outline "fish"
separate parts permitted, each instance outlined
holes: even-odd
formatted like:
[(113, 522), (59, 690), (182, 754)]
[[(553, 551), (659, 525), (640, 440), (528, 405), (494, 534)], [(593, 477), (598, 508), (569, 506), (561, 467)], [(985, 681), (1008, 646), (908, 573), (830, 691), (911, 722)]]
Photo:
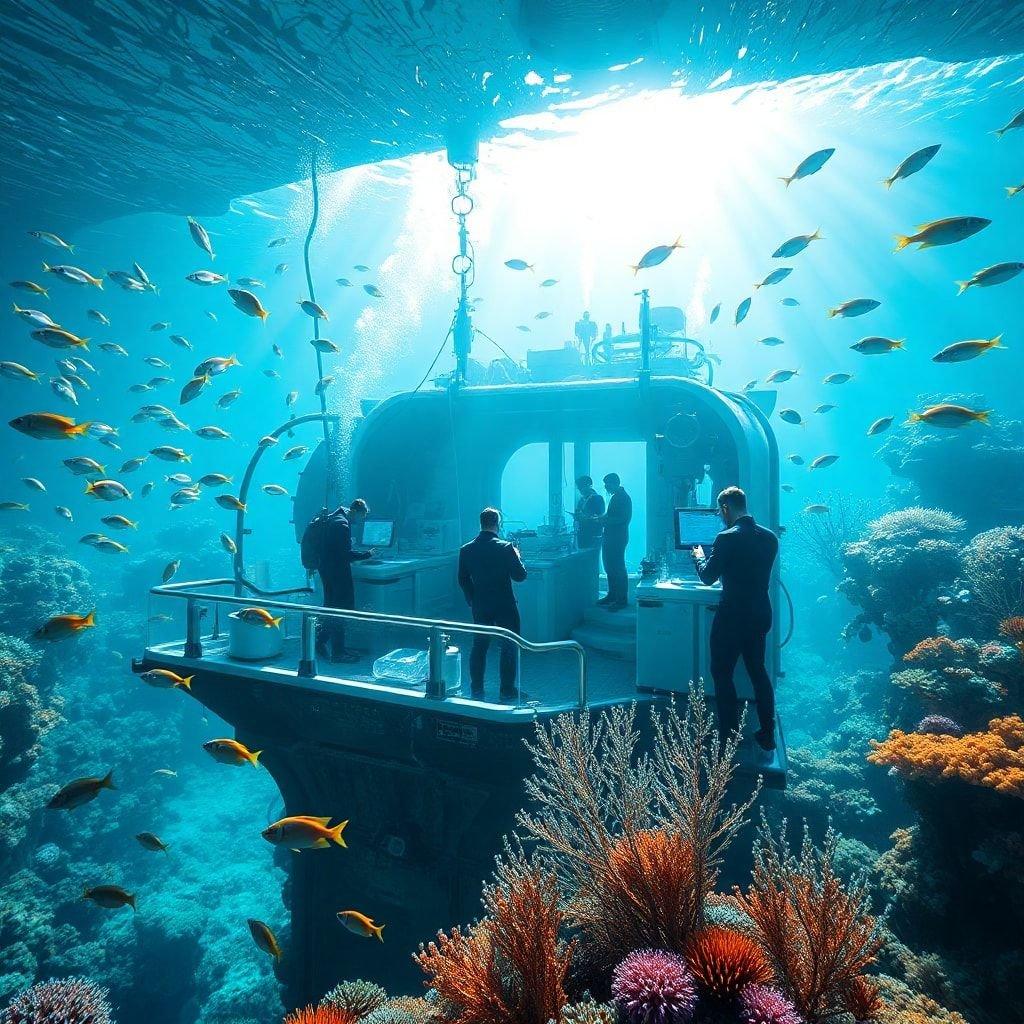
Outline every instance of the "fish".
[(171, 510), (179, 508), (187, 504), (198, 502), (201, 496), (199, 487), (195, 485), (183, 487), (171, 494), (169, 501)]
[(236, 279), (236, 282), (246, 288), (264, 288), (266, 283), (259, 279), (244, 276)]
[(223, 548), (230, 554), (237, 554), (237, 546), (234, 540), (227, 533), (223, 532), (220, 535), (220, 541)]
[(228, 293), (237, 309), (249, 316), (258, 317), (263, 323), (269, 315), (268, 311), (263, 307), (258, 297), (251, 292), (244, 289), (229, 288)]
[(78, 457), (70, 458), (63, 460), (63, 464), (72, 474), (77, 475), (103, 474), (106, 468), (91, 458), (83, 456)]
[(221, 395), (216, 402), (218, 408), (227, 408), (231, 405), (241, 396), (242, 392), (239, 388)]
[(299, 396), (299, 392), (294, 390), (288, 393), (286, 397), (286, 406), (290, 408), (294, 405), (297, 400)]
[(31, 477), (22, 478), (22, 482), (30, 489), (36, 490), (40, 492), (46, 492), (46, 486), (41, 480)]
[(830, 403), (822, 403), (814, 409), (814, 414), (825, 414), (834, 410), (836, 406)]
[(718, 318), (720, 314), (721, 310), (721, 303), (717, 303), (712, 309), (709, 318), (709, 324), (714, 324)]
[(173, 413), (159, 420), (159, 425), (166, 430), (186, 431), (190, 430), (189, 426), (179, 419)]
[(228, 277), (209, 270), (199, 270), (186, 275), (185, 280), (201, 286), (210, 286), (228, 282)]
[(54, 512), (62, 518), (70, 522), (73, 522), (73, 514), (70, 509), (65, 506), (54, 506)]
[(929, 426), (944, 428), (960, 428), (975, 422), (988, 423), (991, 410), (974, 410), (960, 405), (949, 403), (943, 403), (927, 408), (922, 413), (911, 412), (908, 419), (909, 423), (921, 422)]
[(149, 278), (145, 271), (138, 262), (133, 262), (133, 267), (135, 274), (135, 278), (144, 286), (146, 290), (150, 290), (158, 293), (158, 289)]
[(105, 446), (110, 448), (115, 451), (120, 451), (121, 449), (120, 445), (110, 436), (104, 436), (99, 439), (99, 442)]
[(196, 220), (190, 216), (187, 219), (190, 234), (195, 244), (209, 255), (212, 261), (215, 259), (215, 254), (208, 234), (205, 228)]
[(271, 956), (277, 961), (281, 961), (282, 953), (274, 933), (267, 924), (256, 919), (248, 919), (247, 923), (254, 942), (257, 948)]
[(1012, 117), (1010, 121), (1001, 128), (995, 130), (994, 134), (1001, 138), (1005, 134), (1010, 131), (1024, 127), (1024, 108)]
[(940, 363), (953, 363), (971, 360), (992, 349), (1003, 349), (1007, 347), (1001, 344), (1002, 335), (998, 335), (988, 340), (981, 339), (960, 341), (950, 344), (942, 349), (932, 357), (932, 361)]
[(187, 350), (192, 350), (193, 347), (190, 341), (185, 337), (179, 334), (169, 335), (169, 340), (176, 345)]
[(92, 388), (85, 379), (72, 372), (65, 371), (62, 377), (69, 383), (73, 385), (88, 390)]
[(829, 467), (839, 460), (839, 456), (835, 454), (825, 454), (817, 457), (812, 461), (809, 468), (812, 470)]
[[(275, 437), (271, 435), (265, 435), (259, 440), (258, 445), (259, 447), (264, 448), (270, 447), (278, 444), (279, 440)], [(289, 449), (290, 452), (293, 449)]]
[(883, 179), (883, 183), (890, 189), (895, 182), (907, 178), (921, 170), (930, 162), (940, 149), (941, 145), (937, 144), (916, 151), (902, 161), (888, 178)]
[(825, 514), (830, 511), (829, 506), (825, 504), (815, 503), (817, 504), (811, 504), (805, 507), (803, 511), (808, 514)]
[(283, 461), (290, 461), (303, 457), (308, 451), (308, 447), (303, 445), (298, 445), (290, 448), (283, 454)]
[(788, 461), (794, 465), (798, 466), (803, 465), (805, 460), (801, 455), (793, 453), (786, 456)]
[(821, 170), (835, 152), (835, 148), (827, 148), (815, 152), (803, 159), (790, 176), (784, 176), (779, 178), (788, 188), (793, 182), (810, 176)]
[(52, 810), (71, 810), (81, 806), (97, 798), (102, 790), (107, 789), (113, 790), (117, 788), (113, 783), (112, 770), (102, 777), (84, 777), (76, 779), (60, 788), (47, 803), (46, 808)]
[(169, 582), (176, 574), (180, 567), (180, 560), (176, 559), (167, 563), (162, 573), (162, 582), (165, 584)]
[(754, 285), (754, 289), (775, 285), (788, 277), (793, 272), (793, 268), (789, 267), (784, 267), (773, 271), (767, 275), (761, 282)]
[(151, 377), (148, 383), (151, 389), (173, 382), (172, 378), (161, 376)]
[(800, 305), (799, 300), (791, 297), (786, 297), (780, 300), (781, 304), (788, 307), (796, 307)]
[(877, 336), (864, 338), (850, 346), (851, 349), (865, 355), (886, 354), (904, 348), (905, 339), (893, 339)]
[(884, 416), (875, 420), (869, 427), (867, 431), (867, 436), (875, 436), (884, 432), (889, 429), (894, 420), (894, 416)]
[(373, 284), (364, 284), (363, 287), (364, 291), (371, 296), (377, 298), (384, 298), (383, 294), (377, 286)]
[(287, 237), (279, 237), (271, 240), (268, 244), (267, 248), (275, 248), (287, 244), (290, 239)]
[(194, 371), (194, 376), (198, 377), (203, 376), (216, 376), (222, 374), (232, 367), (242, 365), (233, 353), (230, 357), (223, 357), (217, 356), (206, 359), (197, 366)]
[(105, 314), (96, 309), (87, 309), (87, 314), (90, 318), (104, 326), (110, 326), (110, 321)]
[(115, 514), (102, 517), (101, 522), (107, 526), (116, 529), (138, 529), (138, 522), (133, 521), (122, 515)]
[(382, 932), (385, 925), (378, 925), (370, 918), (356, 910), (345, 910), (338, 912), (336, 916), (346, 929), (358, 935), (369, 938), (375, 937), (383, 943)]
[(262, 371), (265, 376), (271, 379), (280, 379), (280, 374), (277, 370), (272, 368), (269, 368)]
[(738, 326), (746, 317), (750, 309), (752, 300), (749, 296), (740, 302), (737, 308), (735, 316), (735, 324)]
[(759, 339), (757, 343), (769, 347), (776, 347), (784, 344), (784, 340), (774, 336), (770, 336)]
[(221, 507), (228, 510), (245, 512), (247, 508), (246, 504), (240, 501), (239, 497), (229, 494), (215, 496), (214, 501)]
[(235, 766), (250, 764), (254, 767), (258, 767), (258, 759), (262, 751), (252, 751), (239, 741), (229, 738), (209, 740), (202, 744), (203, 749), (218, 763)]
[(84, 493), (106, 501), (131, 499), (131, 492), (121, 483), (112, 479), (103, 479), (94, 481), (87, 481)]
[(866, 298), (857, 298), (840, 303), (837, 307), (828, 310), (827, 315), (831, 318), (839, 317), (844, 318), (852, 318), (861, 316), (879, 307), (882, 303), (877, 300)]
[(340, 286), (345, 287), (353, 287), (353, 283), (348, 279), (343, 277), (336, 279), (336, 283)]
[(530, 327), (526, 325), (517, 325), (517, 330), (522, 332), (527, 333), (531, 331)]
[(296, 302), (306, 314), (315, 319), (329, 320), (328, 314), (322, 307), (312, 300), (305, 299), (300, 299)]
[(105, 342), (100, 344), (100, 349), (106, 352), (124, 357), (128, 357), (129, 353), (120, 344), (111, 342)]
[(34, 282), (26, 280), (16, 280), (10, 282), (10, 287), (42, 296), (48, 298), (48, 290)]
[(765, 379), (765, 383), (780, 383), (788, 381), (793, 377), (799, 374), (799, 370), (795, 369), (775, 369)]
[(169, 445), (162, 445), (150, 450), (150, 454), (163, 461), (172, 462), (191, 462), (191, 455), (187, 454), (183, 449), (174, 447)]
[(788, 258), (796, 255), (803, 251), (813, 241), (823, 239), (819, 229), (817, 229), (811, 234), (799, 235), (791, 238), (781, 244), (772, 255), (773, 258)]
[(333, 375), (328, 375), (318, 380), (318, 381), (314, 388), (314, 393), (319, 396), (323, 394), (329, 386), (333, 383), (335, 379)]
[(795, 489), (792, 484), (784, 483), (780, 485), (781, 490), (786, 493), (794, 493)]
[(79, 539), (79, 543), (85, 544), (89, 546), (94, 546), (100, 540), (102, 540), (104, 535), (97, 533), (89, 533), (84, 535)]
[(265, 609), (258, 607), (246, 607), (237, 613), (237, 617), (242, 621), (252, 625), (259, 625), (269, 628), (279, 628), (284, 617), (274, 617)]
[(73, 388), (68, 381), (61, 377), (56, 378), (51, 378), (50, 383), (51, 388), (56, 395), (71, 404), (77, 406), (78, 402), (77, 396)]
[(199, 438), (210, 440), (224, 440), (231, 439), (231, 435), (220, 427), (213, 425), (208, 425), (196, 429), (194, 432)]
[(279, 276), (284, 274), (288, 269), (288, 264), (283, 262), (276, 265), (275, 270), (275, 274)]
[(107, 271), (107, 277), (112, 280), (124, 290), (140, 292), (146, 290), (145, 285), (130, 273), (126, 271), (117, 270)]
[(143, 361), (155, 368), (170, 368), (170, 365), (160, 357), (156, 356), (146, 356)]
[(287, 495), (288, 493), (287, 489), (281, 485), (273, 483), (270, 483), (262, 485), (263, 492), (269, 495), (280, 496)]
[(39, 380), (39, 375), (21, 364), (13, 361), (4, 360), (0, 362), (0, 375), (13, 380), (26, 380), (36, 382)]
[(637, 264), (631, 266), (635, 276), (641, 269), (649, 269), (663, 264), (675, 250), (684, 247), (680, 236), (670, 245), (658, 245), (648, 250), (640, 259)]
[(204, 486), (209, 487), (222, 486), (232, 482), (233, 477), (219, 473), (209, 473), (200, 478), (199, 483)]
[(37, 439), (51, 440), (76, 438), (88, 433), (91, 423), (85, 422), (77, 424), (69, 418), (53, 413), (31, 413), (17, 417), (9, 422), (9, 425), (20, 432)]
[[(539, 286), (545, 288), (552, 287), (558, 284), (558, 279), (548, 278), (541, 282), (540, 282)], [(475, 299), (474, 302), (481, 302), (483, 299)]]
[(179, 774), (175, 771), (167, 768), (155, 769), (152, 774), (155, 776), (159, 776), (169, 778), (175, 778)]
[(845, 383), (852, 379), (853, 374), (842, 372), (835, 372), (827, 375), (823, 380), (824, 384), (836, 385)]
[(151, 494), (155, 486), (155, 484), (151, 481), (145, 483), (140, 490), (140, 498), (146, 498)]
[(44, 327), (31, 331), (31, 337), (49, 347), (59, 349), (80, 347), (87, 350), (90, 338), (77, 336), (71, 332), (58, 327)]
[(18, 307), (17, 303), (12, 303), (12, 311), (23, 320), (38, 327), (58, 327), (60, 326), (45, 313), (34, 309)]
[(307, 849), (326, 849), (332, 842), (341, 847), (347, 847), (342, 834), (348, 823), (347, 819), (333, 827), (329, 827), (330, 817), (290, 816), (281, 819), (267, 827), (262, 833), (263, 838), (272, 844), (284, 846), (296, 851)]
[(510, 269), (517, 271), (521, 271), (528, 270), (533, 271), (533, 265), (529, 264), (524, 260), (517, 258), (505, 260), (504, 265)]
[(144, 849), (153, 852), (162, 852), (167, 853), (169, 847), (154, 833), (145, 831), (138, 833), (135, 837), (136, 839)]
[(155, 322), (149, 327), (150, 332), (162, 332), (172, 325), (171, 323), (166, 321), (158, 321), (160, 322)]
[(992, 223), (989, 219), (975, 216), (947, 218), (926, 223), (918, 226), (915, 233), (910, 235), (895, 235), (896, 243), (895, 252), (899, 252), (913, 243), (918, 243), (918, 250), (957, 243), (976, 234)]
[(759, 381), (756, 379), (752, 379), (754, 380), (748, 381), (743, 387), (744, 392), (749, 392), (755, 389)]
[(963, 295), (970, 287), (988, 287), (1004, 283), (1014, 278), (1024, 270), (1024, 262), (1017, 261), (1000, 263), (982, 269), (977, 272), (967, 281), (958, 281), (958, 295)]
[(165, 482), (175, 484), (180, 486), (192, 484), (192, 478), (187, 474), (178, 472), (164, 476)]
[(31, 230), (27, 233), (32, 237), (45, 243), (53, 247), (63, 249), (73, 254), (74, 252), (74, 245), (69, 243), (57, 235), (48, 231), (36, 230)]
[(84, 889), (82, 900), (92, 901), (98, 906), (108, 909), (118, 909), (124, 906), (130, 906), (133, 912), (137, 912), (136, 896), (128, 892), (118, 885), (101, 885)]
[(368, 266), (361, 264), (353, 265), (353, 269), (360, 273), (364, 273), (368, 272), (370, 268)]
[(1007, 194), (1007, 198), (1012, 198), (1016, 195), (1024, 192), (1024, 183), (1006, 187)]
[(779, 416), (784, 422), (795, 425), (799, 425), (803, 423), (802, 417), (798, 411), (788, 408), (779, 411)]
[(50, 265), (44, 262), (42, 268), (44, 272), (55, 274), (61, 279), (70, 283), (93, 286), (103, 290), (103, 280), (93, 276), (83, 269), (68, 265)]
[(117, 554), (127, 554), (129, 549), (125, 545), (106, 537), (101, 537), (93, 546), (98, 550), (106, 553)]
[(159, 689), (172, 689), (179, 688), (191, 692), (191, 685), (194, 675), (184, 677), (169, 669), (158, 668), (149, 670), (140, 674), (139, 678), (150, 686)]
[(30, 507), (27, 503), (12, 501), (0, 501), (0, 511), (30, 511)]
[(341, 351), (338, 345), (329, 339), (322, 338), (318, 339), (312, 339), (310, 343), (314, 349), (322, 353), (331, 354), (335, 354)]
[(186, 404), (195, 399), (209, 382), (210, 378), (208, 375), (199, 375), (192, 378), (184, 385), (180, 393), (179, 400), (179, 404)]

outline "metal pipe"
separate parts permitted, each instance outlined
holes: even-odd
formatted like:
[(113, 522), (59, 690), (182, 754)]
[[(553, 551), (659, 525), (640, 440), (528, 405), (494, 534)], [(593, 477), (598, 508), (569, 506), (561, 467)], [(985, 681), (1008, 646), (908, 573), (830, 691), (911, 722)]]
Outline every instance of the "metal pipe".
[(438, 626), (430, 628), (428, 642), (428, 678), (426, 684), (426, 695), (438, 699), (444, 699), (446, 695), (446, 690), (444, 678), (444, 659), (447, 648), (448, 638)]
[(186, 601), (186, 639), (184, 651), (185, 657), (194, 658), (202, 658), (201, 627), (201, 608), (198, 602), (199, 598), (195, 596), (189, 596)]
[(316, 650), (316, 616), (305, 612), (302, 617), (300, 644), (300, 658), (297, 675), (305, 677), (315, 677), (317, 673)]

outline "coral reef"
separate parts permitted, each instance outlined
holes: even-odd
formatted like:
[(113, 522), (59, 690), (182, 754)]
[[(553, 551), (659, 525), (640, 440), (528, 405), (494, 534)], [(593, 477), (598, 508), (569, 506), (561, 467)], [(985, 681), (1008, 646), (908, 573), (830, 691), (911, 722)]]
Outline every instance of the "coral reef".
[(965, 731), (963, 727), (953, 719), (939, 715), (927, 715), (918, 722), (915, 731), (924, 734), (947, 735), (958, 737), (962, 737)]
[(684, 960), (676, 954), (660, 950), (647, 950), (632, 951), (615, 969), (612, 979), (613, 998), (626, 1024), (690, 1024), (697, 1001), (695, 979)]
[(558, 1024), (619, 1024), (619, 1018), (615, 1007), (611, 1004), (600, 1004), (589, 997), (584, 1000), (576, 1003), (570, 1004), (563, 1008), (562, 1016)]
[(867, 757), (873, 763), (891, 767), (908, 778), (959, 779), (974, 785), (988, 787), (1006, 795), (1024, 798), (1024, 720), (1018, 715), (991, 720), (986, 731), (959, 736), (929, 733), (906, 733), (895, 729), (885, 741), (872, 741), (872, 751)]
[(388, 1000), (388, 992), (376, 983), (360, 980), (353, 980), (341, 983), (327, 993), (321, 1001), (321, 1005), (332, 1007), (346, 1011), (357, 1019), (383, 1006)]
[(686, 952), (686, 961), (696, 981), (702, 997), (714, 1004), (732, 1004), (746, 986), (766, 983), (774, 980), (773, 971), (766, 954), (756, 940), (742, 933), (713, 925), (701, 931), (691, 939)]
[(1002, 526), (985, 531), (972, 538), (964, 554), (964, 575), (970, 588), (973, 608), (983, 616), (977, 627), (992, 636), (1001, 620), (1024, 614), (1024, 528), (1017, 526)]
[(284, 1024), (355, 1024), (358, 1018), (347, 1011), (328, 1006), (308, 1006), (289, 1013), (284, 1019)]
[(736, 1013), (738, 1024), (804, 1024), (803, 1019), (789, 1000), (776, 988), (763, 985), (750, 985), (740, 993)]
[(877, 1018), (879, 1024), (968, 1024), (967, 1020), (957, 1012), (947, 1010), (934, 1000), (914, 992), (896, 979), (881, 976), (877, 979), (883, 1003)]
[(73, 977), (64, 979), (48, 981), (35, 985), (17, 996), (0, 1015), (0, 1024), (111, 1024), (112, 1018), (107, 992), (87, 979)]

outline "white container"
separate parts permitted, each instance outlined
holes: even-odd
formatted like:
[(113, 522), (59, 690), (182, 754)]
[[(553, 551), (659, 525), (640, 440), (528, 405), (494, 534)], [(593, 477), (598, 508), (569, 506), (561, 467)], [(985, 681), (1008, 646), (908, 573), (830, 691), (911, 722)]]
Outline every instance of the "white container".
[(448, 646), (446, 650), (443, 665), (443, 676), (446, 694), (457, 694), (461, 692), (461, 660), (460, 651), (457, 646)]
[(238, 612), (232, 612), (229, 616), (229, 630), (228, 654), (231, 658), (250, 661), (261, 661), (276, 658), (281, 654), (283, 642), (283, 634), (280, 626), (267, 626), (260, 623), (247, 622), (240, 618)]

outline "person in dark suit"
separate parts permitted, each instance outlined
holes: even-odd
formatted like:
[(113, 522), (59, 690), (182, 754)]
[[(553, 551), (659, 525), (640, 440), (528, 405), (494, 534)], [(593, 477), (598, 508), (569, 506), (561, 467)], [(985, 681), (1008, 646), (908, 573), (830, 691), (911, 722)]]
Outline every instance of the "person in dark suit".
[(709, 585), (721, 580), (722, 598), (715, 614), (710, 637), (711, 673), (714, 680), (720, 733), (724, 738), (739, 727), (738, 704), (733, 674), (741, 656), (753, 685), (759, 724), (755, 739), (763, 751), (770, 752), (775, 749), (775, 701), (771, 682), (765, 667), (766, 638), (773, 624), (769, 585), (779, 546), (777, 537), (770, 531), (758, 525), (747, 511), (746, 496), (740, 488), (733, 486), (722, 490), (717, 499), (719, 511), (726, 528), (716, 536), (710, 556), (698, 544), (692, 552), (697, 573), (703, 583)]
[[(375, 550), (361, 551), (353, 549), (352, 542), (353, 531), (359, 532), (368, 512), (367, 502), (357, 497), (348, 508), (341, 506), (333, 512), (321, 514), (309, 524), (303, 538), (303, 562), (308, 571), (315, 571), (319, 574), (323, 588), (324, 607), (339, 609), (353, 609), (355, 604), (354, 582), (351, 563), (372, 558)], [(359, 654), (345, 647), (345, 620), (331, 618), (323, 621), (317, 640), (317, 654), (334, 662), (354, 662), (359, 660)]]
[(606, 512), (599, 521), (603, 529), (602, 544), (602, 559), (608, 583), (608, 593), (596, 603), (612, 611), (619, 611), (627, 606), (628, 592), (628, 575), (625, 562), (625, 552), (628, 544), (629, 528), (632, 516), (632, 502), (617, 473), (609, 473), (602, 479), (609, 498)]
[[(488, 507), (480, 513), (480, 532), (475, 539), (462, 547), (459, 554), (458, 581), (472, 613), (474, 623), (504, 627), (518, 634), (521, 627), (518, 607), (511, 583), (526, 580), (527, 574), (516, 546), (498, 537), (501, 518), (499, 510)], [(503, 701), (516, 701), (517, 647), (509, 641), (502, 641), (500, 664), (500, 696)], [(474, 638), (470, 659), (472, 696), (476, 699), (483, 699), (486, 659), (491, 637), (477, 634)]]
[(605, 503), (603, 497), (594, 489), (592, 477), (584, 475), (576, 479), (576, 487), (579, 495), (573, 516), (575, 523), (578, 548), (583, 549), (600, 547), (603, 529), (600, 521), (605, 512)]

